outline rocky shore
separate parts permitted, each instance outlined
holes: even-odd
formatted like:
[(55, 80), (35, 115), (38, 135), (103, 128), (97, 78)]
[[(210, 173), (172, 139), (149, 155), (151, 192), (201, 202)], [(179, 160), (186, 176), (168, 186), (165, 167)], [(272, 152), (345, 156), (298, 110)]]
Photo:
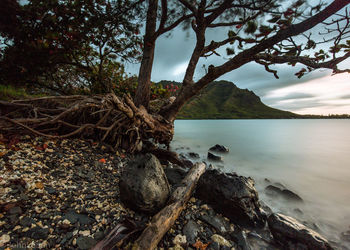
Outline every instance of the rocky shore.
[[(129, 222), (136, 228), (142, 229), (151, 218), (151, 214), (132, 210), (124, 205), (126, 201), (121, 201), (119, 182), (125, 169), (133, 157), (122, 153), (115, 154), (107, 147), (91, 141), (77, 140), (47, 140), (39, 137), (35, 138), (24, 136), (9, 140), (0, 136), (0, 249), (32, 248), (51, 249), (90, 249), (107, 236), (110, 231)], [(279, 214), (273, 214), (266, 208), (261, 208), (253, 179), (231, 174), (223, 174), (209, 167), (198, 183), (196, 192), (186, 205), (179, 218), (158, 244), (158, 249), (294, 249), (332, 249), (330, 243), (317, 233), (292, 218)], [(186, 174), (187, 170), (170, 163), (162, 166), (169, 182), (169, 193), (175, 188)], [(132, 245), (124, 242), (121, 248), (126, 249)], [(272, 192), (279, 192), (274, 189), (270, 188)], [(195, 152), (191, 157), (196, 158)]]

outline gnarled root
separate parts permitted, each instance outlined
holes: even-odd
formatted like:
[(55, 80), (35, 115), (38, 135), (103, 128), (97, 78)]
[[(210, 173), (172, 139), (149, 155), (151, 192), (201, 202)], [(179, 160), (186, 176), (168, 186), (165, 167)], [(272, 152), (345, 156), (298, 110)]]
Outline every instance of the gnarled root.
[(126, 95), (122, 98), (118, 97), (112, 93), (104, 96), (62, 96), (46, 97), (8, 102), (0, 101), (0, 131), (7, 132), (23, 132), (30, 133), (51, 138), (65, 138), (81, 136), (85, 138), (90, 138), (113, 145), (114, 149), (121, 148), (133, 152), (140, 149), (142, 142), (151, 138), (157, 142), (168, 145), (173, 137), (173, 124), (168, 122), (159, 115), (149, 114), (143, 106), (139, 108), (135, 106), (130, 96)]

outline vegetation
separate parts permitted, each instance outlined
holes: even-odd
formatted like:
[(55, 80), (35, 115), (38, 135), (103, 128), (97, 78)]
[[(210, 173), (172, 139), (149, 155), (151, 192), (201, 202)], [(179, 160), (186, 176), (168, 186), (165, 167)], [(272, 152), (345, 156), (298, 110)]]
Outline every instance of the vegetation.
[[(152, 139), (168, 145), (173, 135), (173, 122), (184, 105), (192, 100), (207, 86), (226, 73), (237, 69), (250, 62), (256, 62), (278, 78), (275, 64), (285, 64), (291, 67), (300, 65), (295, 74), (298, 78), (319, 68), (331, 69), (334, 74), (350, 71), (350, 69), (339, 69), (338, 64), (350, 57), (350, 18), (347, 8), (349, 0), (335, 0), (326, 5), (321, 3), (313, 5), (303, 0), (286, 1), (274, 0), (213, 0), (209, 1), (167, 0), (112, 1), (104, 0), (63, 1), (59, 0), (29, 0), (27, 4), (21, 5), (15, 0), (4, 0), (0, 10), (0, 29), (2, 40), (0, 60), (0, 83), (14, 86), (35, 85), (64, 94), (87, 93), (111, 93), (104, 96), (83, 97), (79, 95), (75, 101), (73, 97), (44, 98), (4, 104), (6, 112), (0, 117), (4, 122), (0, 127), (7, 131), (20, 129), (47, 136), (66, 137), (80, 135), (89, 136), (102, 141), (106, 140), (114, 146), (134, 151), (145, 141)], [(174, 91), (152, 84), (151, 79), (156, 39), (182, 24), (184, 29), (195, 34), (196, 41), (180, 88)], [(214, 106), (204, 102), (212, 112), (221, 112), (241, 105), (238, 101), (223, 93), (226, 85), (221, 90), (207, 87), (207, 94), (217, 92), (225, 97), (222, 103), (217, 101)], [(137, 82), (125, 75), (121, 60), (135, 60), (141, 60)], [(220, 65), (204, 65), (205, 74), (194, 79), (200, 58), (222, 56), (226, 61)], [(149, 104), (153, 97), (152, 92), (167, 96), (167, 91), (176, 97), (163, 102), (160, 109), (151, 110)], [(226, 39), (208, 41), (206, 35), (207, 30), (224, 28), (228, 30)], [(256, 96), (248, 95), (241, 102), (257, 102)], [(140, 24), (144, 24), (143, 40), (140, 44)], [(219, 49), (226, 49), (227, 55), (218, 54)], [(128, 93), (124, 97), (113, 95), (113, 89), (117, 94)], [(240, 116), (248, 115), (248, 111), (241, 111)], [(321, 32), (313, 32), (315, 27)], [(271, 112), (264, 107), (263, 112)], [(64, 107), (61, 100), (66, 100)]]
[(223, 81), (210, 83), (198, 96), (194, 97), (182, 108), (177, 117), (179, 119), (263, 119), (299, 118), (300, 116), (291, 112), (287, 112), (269, 107), (262, 103), (259, 97), (255, 95), (252, 91), (240, 89), (231, 82)]

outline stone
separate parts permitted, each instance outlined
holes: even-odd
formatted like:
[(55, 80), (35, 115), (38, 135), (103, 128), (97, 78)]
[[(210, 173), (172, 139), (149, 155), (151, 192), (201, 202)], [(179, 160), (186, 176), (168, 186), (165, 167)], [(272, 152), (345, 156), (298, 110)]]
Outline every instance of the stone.
[(303, 202), (303, 199), (298, 195), (291, 191), (287, 189), (283, 189), (279, 187), (272, 185), (268, 185), (265, 189), (266, 194), (272, 196), (280, 196), (285, 199), (294, 202)]
[(293, 218), (279, 213), (273, 213), (268, 218), (268, 225), (271, 232), (275, 240), (285, 246), (289, 244), (289, 248), (297, 249), (301, 249), (303, 247), (306, 249), (315, 249), (326, 250), (333, 249), (330, 245), (328, 241), (319, 234), (313, 230), (307, 227)]
[(22, 214), (22, 209), (19, 207), (14, 207), (10, 209), (9, 212), (9, 213), (13, 215), (16, 214)]
[(49, 229), (47, 228), (33, 227), (35, 228), (32, 228), (26, 232), (28, 236), (29, 237), (36, 240), (43, 239), (47, 239), (49, 233)]
[(216, 242), (221, 246), (225, 246), (230, 247), (232, 246), (231, 243), (222, 236), (217, 234), (215, 234), (211, 236), (211, 240), (214, 242)]
[(91, 218), (87, 215), (83, 214), (79, 214), (74, 211), (71, 211), (67, 213), (62, 217), (63, 220), (67, 220), (72, 224), (78, 222), (82, 225), (89, 225), (93, 223), (94, 221), (95, 220)]
[(232, 235), (232, 236), (237, 244), (240, 248), (240, 249), (245, 250), (251, 250), (250, 244), (248, 242), (247, 237), (245, 232), (241, 230), (239, 230)]
[(231, 174), (226, 174), (214, 169), (212, 170), (207, 170), (198, 181), (195, 196), (213, 207), (216, 211), (221, 213), (235, 223), (242, 226), (248, 226), (253, 227), (257, 226), (262, 227), (265, 225), (266, 217), (261, 208), (259, 201), (258, 194), (254, 186), (254, 180), (250, 178), (239, 176), (235, 173)]
[(80, 250), (81, 249), (90, 249), (94, 246), (96, 245), (97, 241), (90, 237), (85, 236), (81, 236), (76, 239), (76, 243)]
[(228, 153), (229, 151), (230, 150), (226, 147), (222, 145), (216, 144), (216, 145), (210, 148), (209, 150), (211, 151), (223, 153)]
[(183, 234), (185, 235), (187, 240), (190, 244), (194, 244), (195, 243), (197, 238), (200, 231), (200, 227), (199, 226), (195, 221), (191, 220), (189, 220), (185, 225), (182, 230)]
[(199, 154), (194, 152), (189, 152), (188, 155), (190, 158), (196, 159), (200, 158)]
[(175, 168), (167, 168), (164, 170), (167, 178), (170, 185), (175, 186), (181, 184), (182, 180), (183, 180), (187, 173), (184, 169), (177, 167), (173, 167)]
[(207, 158), (208, 160), (217, 161), (222, 161), (222, 157), (220, 156), (218, 156), (209, 152), (208, 153)]
[(179, 234), (175, 236), (173, 240), (173, 244), (176, 245), (185, 245), (187, 243), (186, 236), (184, 235)]
[(218, 233), (224, 234), (228, 231), (229, 227), (228, 223), (224, 220), (224, 218), (218, 215), (210, 216), (208, 214), (204, 214), (200, 216), (200, 220), (204, 221), (205, 222), (215, 228)]
[(20, 220), (20, 224), (24, 227), (27, 227), (32, 226), (30, 225), (34, 223), (34, 220), (31, 218), (26, 216), (24, 217)]
[(151, 154), (137, 156), (133, 161), (130, 161), (122, 173), (119, 184), (120, 194), (121, 201), (128, 207), (132, 209), (152, 214), (158, 212), (166, 203), (170, 194), (170, 187), (162, 166), (157, 158)]
[(0, 247), (3, 247), (6, 243), (10, 242), (11, 239), (9, 235), (7, 234), (3, 234), (0, 238)]

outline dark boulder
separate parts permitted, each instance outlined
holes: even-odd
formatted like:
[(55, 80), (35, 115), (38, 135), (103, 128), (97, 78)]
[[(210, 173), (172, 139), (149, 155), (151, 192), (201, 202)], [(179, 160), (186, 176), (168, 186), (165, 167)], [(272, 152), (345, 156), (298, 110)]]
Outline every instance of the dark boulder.
[(210, 148), (209, 150), (212, 151), (216, 152), (225, 153), (229, 152), (229, 149), (226, 147), (222, 145), (216, 144), (216, 145)]
[(300, 196), (293, 192), (287, 189), (282, 189), (273, 185), (268, 185), (265, 189), (266, 194), (272, 196), (279, 196), (287, 200), (295, 202), (303, 202), (303, 200)]
[(243, 226), (264, 226), (265, 224), (266, 217), (262, 211), (258, 199), (258, 194), (255, 188), (253, 179), (236, 175), (238, 174), (226, 174), (222, 173), (217, 170), (208, 170), (200, 177), (196, 190), (196, 196), (200, 199), (209, 204), (218, 212), (229, 218), (236, 223)]
[(208, 153), (207, 158), (208, 160), (217, 161), (222, 161), (222, 157), (220, 156), (218, 156), (209, 152)]
[(284, 248), (289, 249), (315, 249), (324, 250), (333, 249), (325, 238), (324, 238), (319, 234), (291, 217), (276, 213), (268, 216), (268, 225), (273, 236), (276, 241), (283, 245)]
[(172, 168), (168, 167), (164, 170), (169, 183), (172, 187), (180, 185), (185, 176), (186, 176), (187, 172), (187, 171), (182, 168), (178, 167), (174, 167)]
[(141, 155), (130, 161), (123, 172), (119, 183), (120, 193), (120, 197), (123, 203), (131, 209), (149, 213), (155, 213), (163, 207), (167, 201), (170, 193), (170, 189), (167, 178), (159, 161), (154, 155), (150, 154)]
[(189, 152), (188, 155), (189, 157), (195, 159), (199, 159), (200, 157), (198, 153), (193, 152)]

